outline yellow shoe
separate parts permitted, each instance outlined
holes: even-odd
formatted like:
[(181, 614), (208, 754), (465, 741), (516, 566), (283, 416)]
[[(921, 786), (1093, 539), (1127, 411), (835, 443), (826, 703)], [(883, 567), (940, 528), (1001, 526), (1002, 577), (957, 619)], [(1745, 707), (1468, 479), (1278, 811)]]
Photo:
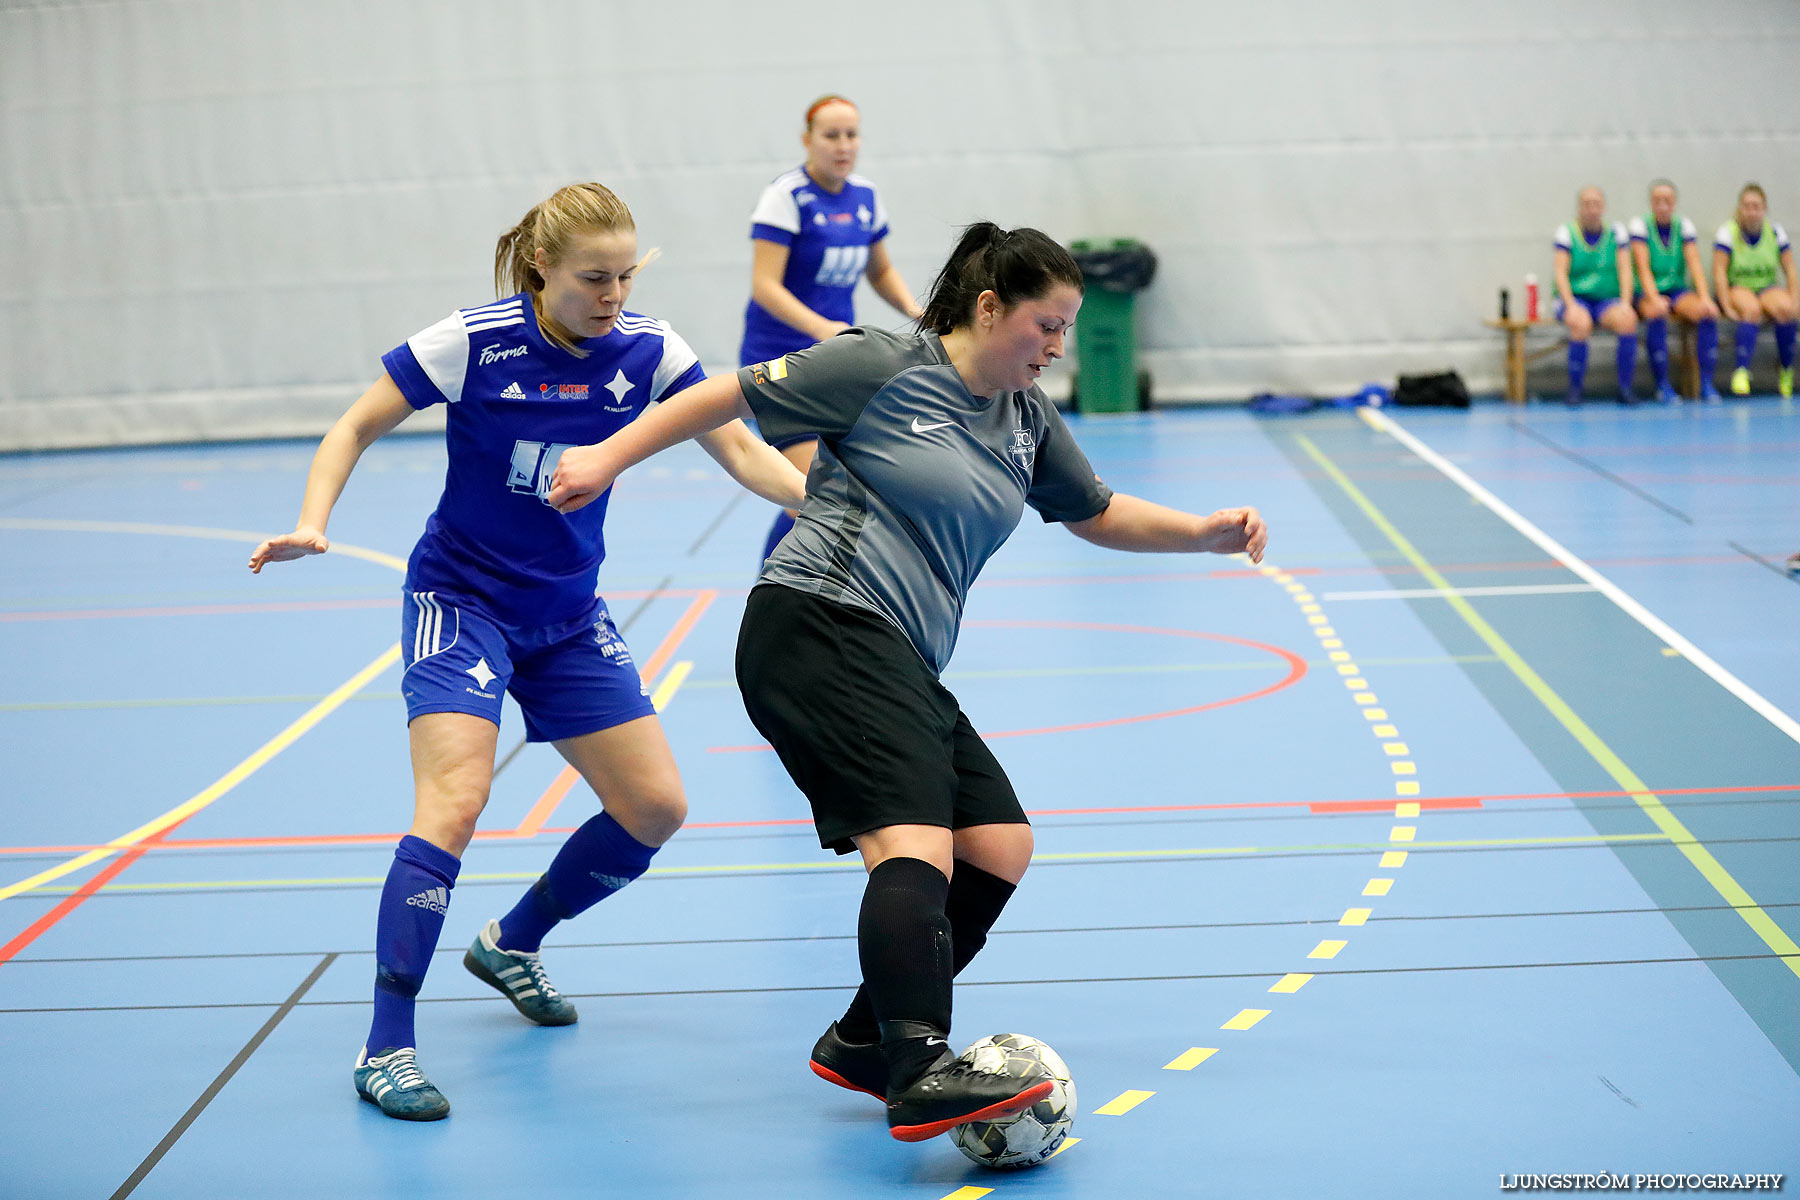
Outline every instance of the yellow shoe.
[(1781, 367), (1778, 378), (1778, 394), (1785, 399), (1791, 399), (1793, 395), (1794, 375), (1794, 367)]
[(1733, 371), (1730, 381), (1730, 390), (1734, 395), (1743, 396), (1750, 394), (1750, 377), (1747, 368), (1739, 367)]

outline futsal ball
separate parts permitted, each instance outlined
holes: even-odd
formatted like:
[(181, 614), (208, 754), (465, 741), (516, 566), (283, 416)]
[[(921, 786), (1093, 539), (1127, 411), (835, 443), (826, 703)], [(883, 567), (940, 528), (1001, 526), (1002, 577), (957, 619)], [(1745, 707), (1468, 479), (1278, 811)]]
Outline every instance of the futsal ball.
[(1048, 1078), (1054, 1085), (1050, 1093), (1031, 1107), (1015, 1115), (995, 1121), (974, 1121), (952, 1128), (950, 1138), (969, 1159), (993, 1169), (1015, 1169), (1038, 1165), (1052, 1156), (1065, 1141), (1076, 1114), (1076, 1088), (1066, 1064), (1050, 1046), (1027, 1035), (1013, 1033), (990, 1036), (974, 1043), (962, 1056), (982, 1070), (1001, 1071), (1029, 1082)]

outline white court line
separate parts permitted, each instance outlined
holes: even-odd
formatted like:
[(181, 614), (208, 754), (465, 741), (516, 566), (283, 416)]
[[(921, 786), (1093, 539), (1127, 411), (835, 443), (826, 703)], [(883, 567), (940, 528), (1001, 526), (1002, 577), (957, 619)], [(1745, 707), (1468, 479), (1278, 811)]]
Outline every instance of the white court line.
[(1800, 723), (1737, 677), (1604, 576), (1577, 557), (1386, 414), (1365, 407), (1357, 409), (1358, 415), (1373, 428), (1392, 436), (1557, 561), (1595, 588), (1639, 623), (1796, 742), (1800, 744)]
[(1487, 596), (1511, 596), (1590, 593), (1598, 589), (1588, 584), (1494, 586), (1444, 589), (1415, 589), (1331, 592), (1322, 593), (1322, 599), (1329, 601), (1348, 601)]

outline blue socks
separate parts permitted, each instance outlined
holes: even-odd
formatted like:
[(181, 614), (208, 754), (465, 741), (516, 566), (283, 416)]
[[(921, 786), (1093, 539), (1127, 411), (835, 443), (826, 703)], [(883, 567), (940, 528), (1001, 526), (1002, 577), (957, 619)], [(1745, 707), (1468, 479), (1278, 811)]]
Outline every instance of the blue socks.
[(1571, 398), (1578, 398), (1583, 392), (1588, 356), (1588, 343), (1584, 341), (1570, 341), (1568, 348), (1568, 367), (1569, 389)]
[(376, 974), (373, 1021), (366, 1046), (372, 1055), (389, 1049), (415, 1046), (414, 1017), (415, 1002), (437, 944), (460, 865), (458, 857), (418, 837), (407, 835), (399, 841), (385, 882), (378, 911), (376, 938)]
[(524, 952), (537, 952), (545, 935), (555, 924), (579, 914), (644, 874), (657, 849), (637, 841), (604, 810), (577, 829), (559, 851), (543, 876), (527, 891), (510, 912), (500, 919), (499, 947)]
[(1736, 367), (1741, 368), (1748, 368), (1752, 360), (1755, 342), (1759, 327), (1757, 324), (1745, 321), (1736, 323)]
[(1618, 335), (1616, 342), (1615, 361), (1617, 382), (1621, 400), (1630, 400), (1632, 396), (1632, 382), (1635, 369), (1637, 350), (1637, 337), (1634, 333)]
[(1703, 388), (1711, 385), (1716, 369), (1718, 353), (1718, 324), (1716, 319), (1708, 318), (1698, 323), (1696, 334), (1696, 357)]
[(1795, 354), (1796, 332), (1800, 325), (1791, 322), (1775, 325), (1775, 339), (1779, 364), (1783, 369), (1794, 366)]
[(1645, 341), (1656, 387), (1660, 391), (1669, 386), (1669, 365), (1667, 335), (1667, 318), (1658, 318), (1645, 322)]
[(794, 517), (789, 515), (784, 508), (778, 512), (766, 541), (763, 556), (765, 562), (773, 553), (779, 543), (793, 527), (795, 523)]

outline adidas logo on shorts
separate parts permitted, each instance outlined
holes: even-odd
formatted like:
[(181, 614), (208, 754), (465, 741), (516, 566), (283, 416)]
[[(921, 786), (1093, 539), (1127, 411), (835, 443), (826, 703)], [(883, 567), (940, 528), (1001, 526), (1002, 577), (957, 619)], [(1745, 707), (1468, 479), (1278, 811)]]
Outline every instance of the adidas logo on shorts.
[(518, 383), (515, 381), (509, 384), (501, 393), (501, 397), (513, 399), (526, 399), (525, 395)]
[(442, 887), (436, 887), (409, 897), (404, 903), (413, 906), (423, 908), (436, 913), (442, 914), (447, 912), (448, 897), (447, 890)]

